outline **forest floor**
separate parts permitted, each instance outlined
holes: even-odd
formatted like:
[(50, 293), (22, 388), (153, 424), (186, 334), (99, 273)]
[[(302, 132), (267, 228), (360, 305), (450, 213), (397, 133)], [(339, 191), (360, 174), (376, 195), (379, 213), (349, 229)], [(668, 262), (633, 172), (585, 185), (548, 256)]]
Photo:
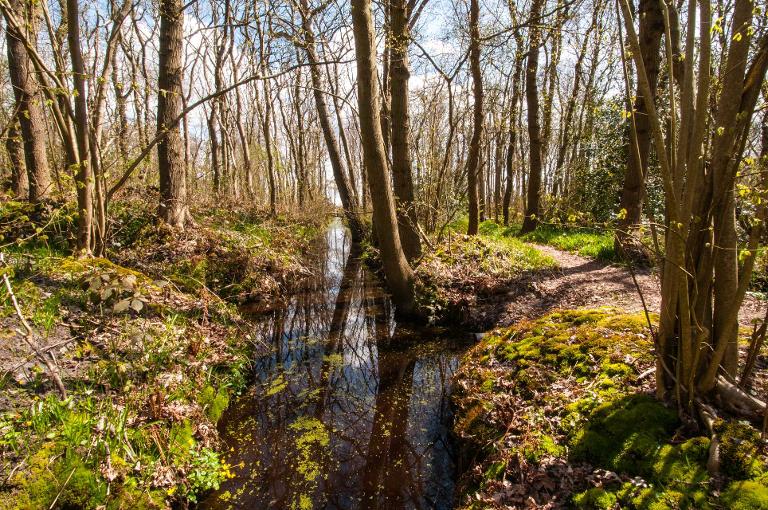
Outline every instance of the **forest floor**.
[[(545, 273), (532, 274), (527, 285), (518, 285), (508, 293), (508, 298), (497, 322), (497, 326), (509, 326), (523, 319), (534, 319), (555, 310), (586, 307), (593, 308), (607, 306), (618, 308), (630, 313), (643, 311), (646, 306), (650, 313), (658, 313), (661, 304), (660, 283), (656, 270), (645, 267), (631, 268), (625, 264), (617, 264), (590, 258), (542, 244), (529, 243), (543, 254), (556, 262), (557, 268)], [(749, 325), (754, 319), (762, 317), (765, 302), (748, 294), (740, 311), (740, 320), (743, 325)]]
[[(654, 399), (652, 343), (644, 310), (649, 310), (651, 323), (657, 323), (661, 298), (657, 272), (578, 255), (578, 245), (567, 251), (543, 244), (527, 243), (552, 263), (547, 268), (521, 274), (503, 290), (479, 300), (479, 314), (494, 318), (495, 327), (463, 358), (453, 398), (456, 407), (455, 434), (460, 439), (461, 459), (457, 507), (464, 509), (528, 509), (539, 508), (630, 509), (709, 508), (768, 509), (768, 453), (757, 429), (729, 417), (717, 422), (722, 466), (720, 475), (710, 477), (706, 466), (710, 441), (708, 436), (679, 422), (676, 412)], [(749, 325), (764, 314), (765, 300), (749, 294), (739, 314), (743, 335), (748, 336)], [(759, 396), (768, 391), (766, 372), (768, 356), (761, 354), (751, 390)], [(745, 357), (746, 343), (739, 349)]]

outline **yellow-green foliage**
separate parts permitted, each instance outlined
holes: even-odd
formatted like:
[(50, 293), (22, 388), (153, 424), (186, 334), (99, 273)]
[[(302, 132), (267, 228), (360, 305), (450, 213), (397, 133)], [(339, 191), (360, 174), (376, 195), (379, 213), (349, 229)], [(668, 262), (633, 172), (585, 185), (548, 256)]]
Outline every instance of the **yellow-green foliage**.
[(723, 494), (720, 500), (723, 507), (732, 510), (768, 510), (768, 488), (765, 484), (754, 481), (738, 481), (731, 484)]
[[(667, 408), (650, 396), (640, 395), (631, 395), (603, 405), (596, 409), (583, 429), (577, 429), (571, 439), (571, 460), (583, 461), (617, 472), (642, 477), (652, 485), (645, 489), (629, 485), (606, 491), (620, 501), (623, 507), (641, 509), (662, 507), (673, 499), (675, 508), (706, 508), (709, 504), (707, 484), (710, 478), (705, 467), (709, 449), (709, 439), (703, 437), (693, 438), (681, 444), (674, 445), (669, 443), (678, 425), (676, 412)], [(575, 503), (591, 501), (588, 493), (582, 493), (574, 498)], [(599, 508), (586, 504), (582, 504), (583, 508)]]
[(588, 423), (575, 434), (571, 440), (571, 455), (576, 460), (584, 460), (596, 465), (603, 466), (613, 471), (628, 472), (644, 475), (649, 474), (651, 460), (675, 429), (678, 423), (676, 412), (663, 406), (652, 397), (643, 395), (632, 395), (627, 397), (614, 400), (600, 406), (590, 415)]
[(204, 409), (211, 420), (214, 423), (218, 422), (224, 412), (229, 405), (229, 394), (226, 388), (221, 387), (217, 390), (211, 386), (206, 386), (200, 394), (199, 402)]
[[(222, 336), (235, 331), (230, 322), (232, 316), (215, 306), (206, 310), (213, 329), (201, 330), (193, 319), (200, 310), (191, 306), (172, 314), (166, 290), (145, 275), (100, 258), (79, 260), (71, 257), (49, 257), (34, 261), (31, 271), (23, 264), (15, 266), (14, 286), (24, 310), (41, 332), (48, 331), (60, 321), (60, 313), (65, 307), (91, 322), (106, 316), (115, 321), (117, 334), (101, 345), (85, 341), (73, 345), (72, 355), (91, 361), (68, 382), (69, 397), (62, 401), (55, 395), (29, 397), (33, 404), (0, 416), (0, 448), (9, 459), (27, 459), (0, 491), (0, 509), (48, 509), (55, 500), (54, 508), (93, 508), (145, 510), (166, 508), (168, 504), (195, 500), (198, 494), (217, 486), (230, 475), (228, 467), (210, 446), (211, 440), (201, 441), (194, 424), (203, 422), (211, 429), (229, 404), (230, 392), (242, 387), (249, 358), (247, 342)], [(158, 301), (142, 309), (145, 313), (101, 314), (114, 300), (137, 295)], [(178, 405), (187, 420), (170, 419), (161, 406), (168, 404)], [(153, 482), (157, 470), (170, 470), (171, 475), (158, 488)], [(173, 303), (189, 305), (194, 298), (173, 293)], [(103, 290), (111, 288), (116, 297), (105, 298)]]
[[(592, 409), (627, 392), (626, 385), (637, 377), (637, 366), (652, 364), (651, 343), (646, 337), (647, 323), (643, 314), (621, 314), (609, 309), (559, 311), (532, 322), (527, 322), (489, 335), (466, 357), (453, 398), (458, 408), (454, 429), (477, 458), (493, 455), (497, 441), (506, 431), (507, 423), (496, 423), (496, 393), (505, 391), (524, 399), (539, 398), (563, 411), (563, 427), (580, 425)], [(535, 462), (544, 455), (563, 456), (566, 447), (548, 433), (526, 435), (517, 447), (525, 458)], [(589, 391), (584, 392), (577, 405), (570, 406), (549, 390), (553, 383), (568, 376), (586, 384), (597, 381)]]

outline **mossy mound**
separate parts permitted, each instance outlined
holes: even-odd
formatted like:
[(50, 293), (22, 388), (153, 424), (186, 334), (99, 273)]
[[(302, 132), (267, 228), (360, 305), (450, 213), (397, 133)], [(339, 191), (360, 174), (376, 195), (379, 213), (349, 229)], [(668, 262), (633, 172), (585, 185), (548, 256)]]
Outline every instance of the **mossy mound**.
[(490, 335), (468, 354), (459, 373), (454, 398), (457, 410), (454, 430), (464, 446), (462, 460), (463, 475), (459, 485), (465, 509), (526, 505), (529, 497), (540, 503), (551, 502), (565, 507), (649, 509), (762, 508), (760, 499), (767, 490), (762, 480), (764, 469), (759, 434), (749, 425), (732, 422), (718, 424), (726, 489), (720, 498), (717, 489), (722, 480), (711, 480), (706, 468), (710, 442), (706, 437), (677, 437), (681, 425), (676, 412), (653, 398), (652, 377), (639, 377), (653, 367), (652, 344), (647, 335), (647, 320), (643, 314), (625, 314), (609, 309), (561, 311)]
[(643, 509), (668, 508), (709, 508), (711, 504), (708, 492), (709, 477), (706, 466), (710, 443), (708, 438), (696, 437), (679, 444), (670, 444), (679, 423), (676, 413), (649, 396), (633, 394), (599, 406), (591, 415), (585, 427), (576, 430), (569, 439), (571, 461), (583, 462), (635, 478), (635, 483), (629, 482), (606, 488), (594, 488), (575, 495), (573, 501), (579, 508), (614, 508), (600, 506), (608, 501), (618, 502), (622, 508)]

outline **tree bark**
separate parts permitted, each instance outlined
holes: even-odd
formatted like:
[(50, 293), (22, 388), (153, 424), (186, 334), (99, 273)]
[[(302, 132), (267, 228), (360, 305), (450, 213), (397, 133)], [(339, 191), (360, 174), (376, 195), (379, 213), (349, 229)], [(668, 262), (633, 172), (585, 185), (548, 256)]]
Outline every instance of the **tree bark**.
[(390, 112), (391, 134), (392, 171), (399, 229), (403, 250), (407, 259), (411, 262), (421, 256), (421, 245), (417, 227), (418, 222), (414, 200), (414, 190), (410, 141), (410, 126), (408, 85), (410, 74), (408, 56), (408, 48), (410, 41), (409, 16), (407, 0), (390, 0), (391, 43), (390, 52)]
[(303, 45), (310, 67), (310, 74), (318, 118), (323, 135), (339, 197), (350, 228), (353, 240), (358, 241), (363, 240), (364, 228), (357, 212), (357, 205), (351, 188), (351, 184), (344, 169), (342, 158), (338, 143), (331, 124), (326, 101), (324, 95), (318, 60), (315, 40), (309, 6), (307, 0), (302, 0), (301, 7), (302, 14)]
[(414, 290), (414, 274), (406, 259), (401, 246), (393, 197), (391, 189), (378, 106), (379, 96), (376, 61), (376, 50), (373, 20), (371, 9), (371, 0), (352, 0), (351, 8), (357, 71), (358, 105), (363, 156), (370, 188), (374, 222), (379, 241), (382, 261), (387, 282), (399, 315), (412, 316), (418, 314)]
[(542, 143), (539, 116), (539, 101), (537, 85), (537, 78), (541, 32), (539, 21), (545, 2), (541, 0), (533, 0), (531, 11), (532, 24), (530, 30), (530, 47), (526, 71), (526, 98), (528, 113), (528, 129), (530, 149), (529, 158), (530, 166), (528, 183), (526, 211), (521, 233), (532, 232), (538, 224), (540, 212), (540, 195), (542, 172)]
[(6, 140), (6, 149), (11, 169), (11, 187), (15, 198), (23, 200), (28, 199), (29, 185), (25, 162), (25, 157), (23, 143), (20, 137), (18, 122), (16, 119), (11, 119), (11, 123), (8, 129)]
[(75, 128), (78, 152), (77, 170), (75, 178), (77, 190), (79, 215), (78, 228), (78, 250), (81, 256), (90, 256), (92, 252), (92, 230), (94, 181), (90, 164), (90, 156), (86, 82), (86, 74), (80, 41), (79, 18), (79, 0), (67, 0), (67, 32), (72, 68), (74, 88), (77, 93), (74, 100), (75, 106)]
[(6, 41), (9, 72), (17, 107), (19, 124), (23, 142), (24, 156), (28, 185), (28, 199), (32, 202), (37, 202), (47, 198), (51, 190), (50, 172), (47, 155), (46, 132), (46, 122), (43, 107), (45, 103), (35, 69), (24, 43), (25, 38), (31, 44), (35, 44), (37, 39), (38, 15), (32, 3), (21, 0), (9, 0), (9, 5), (16, 20), (24, 22), (28, 28), (25, 34), (19, 33), (11, 23), (6, 24)]
[(518, 122), (518, 109), (520, 101), (521, 81), (524, 55), (523, 50), (523, 36), (516, 32), (515, 38), (517, 50), (512, 84), (513, 92), (510, 106), (509, 121), (509, 130), (507, 151), (505, 160), (506, 180), (506, 184), (503, 202), (503, 219), (504, 225), (508, 225), (510, 217), (509, 212), (514, 184), (514, 169), (515, 155), (517, 148)]
[(619, 232), (625, 231), (640, 223), (645, 192), (645, 181), (648, 170), (651, 142), (651, 135), (647, 109), (647, 101), (655, 102), (661, 57), (660, 53), (661, 37), (664, 32), (664, 21), (658, 0), (640, 0), (639, 9), (639, 40), (642, 58), (653, 97), (646, 99), (638, 83), (633, 115), (635, 129), (631, 131), (630, 148), (636, 147), (640, 155), (639, 165), (632, 149), (629, 153), (619, 209), (625, 212), (619, 223)]
[(182, 110), (182, 84), (183, 16), (181, 0), (162, 0), (160, 6), (160, 35), (158, 81), (157, 130), (161, 132), (167, 131), (165, 138), (158, 143), (158, 164), (160, 180), (160, 199), (159, 214), (161, 219), (173, 226), (183, 228), (187, 222), (188, 214), (184, 151), (179, 125), (176, 121)]
[(470, 0), (470, 64), (473, 86), (474, 103), (473, 108), (473, 130), (468, 152), (467, 169), (468, 202), (469, 210), (468, 235), (477, 235), (479, 220), (479, 206), (478, 175), (480, 164), (480, 148), (483, 132), (483, 95), (484, 95), (480, 62), (479, 6), (479, 0)]

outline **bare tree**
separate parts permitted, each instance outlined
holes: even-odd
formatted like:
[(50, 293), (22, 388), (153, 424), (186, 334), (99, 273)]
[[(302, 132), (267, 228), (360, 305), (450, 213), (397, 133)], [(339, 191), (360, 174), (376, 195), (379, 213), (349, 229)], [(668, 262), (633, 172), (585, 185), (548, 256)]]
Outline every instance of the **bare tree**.
[(373, 207), (373, 216), (380, 247), (385, 275), (399, 314), (405, 316), (417, 314), (414, 290), (414, 274), (404, 255), (400, 241), (394, 201), (392, 194), (379, 113), (379, 94), (376, 61), (376, 50), (373, 21), (371, 9), (371, 0), (353, 0), (351, 6), (358, 84), (358, 107), (360, 122), (362, 147)]
[(160, 44), (159, 49), (157, 127), (158, 132), (166, 134), (158, 144), (158, 164), (161, 198), (159, 209), (159, 214), (162, 219), (173, 226), (184, 228), (189, 218), (186, 191), (186, 178), (183, 141), (181, 137), (178, 119), (182, 111), (182, 61), (183, 27), (184, 20), (181, 0), (163, 0), (160, 5)]
[[(5, 14), (8, 22), (6, 32), (6, 45), (9, 71), (16, 101), (16, 110), (23, 142), (24, 158), (28, 180), (28, 197), (30, 201), (35, 202), (45, 199), (51, 190), (51, 181), (47, 154), (46, 133), (46, 122), (43, 107), (45, 103), (35, 68), (27, 52), (26, 43), (36, 44), (39, 15), (39, 7), (34, 3), (21, 0), (8, 0), (8, 10)], [(25, 29), (23, 33), (18, 25), (9, 21), (10, 12), (14, 15), (16, 20), (23, 21)]]
[(542, 138), (539, 117), (539, 101), (537, 81), (539, 54), (539, 49), (541, 38), (540, 20), (545, 2), (541, 0), (533, 0), (531, 7), (530, 41), (526, 71), (526, 100), (528, 112), (528, 131), (530, 148), (529, 159), (530, 164), (527, 193), (527, 201), (524, 220), (521, 232), (525, 233), (533, 231), (538, 224), (540, 212), (540, 200), (542, 173)]

